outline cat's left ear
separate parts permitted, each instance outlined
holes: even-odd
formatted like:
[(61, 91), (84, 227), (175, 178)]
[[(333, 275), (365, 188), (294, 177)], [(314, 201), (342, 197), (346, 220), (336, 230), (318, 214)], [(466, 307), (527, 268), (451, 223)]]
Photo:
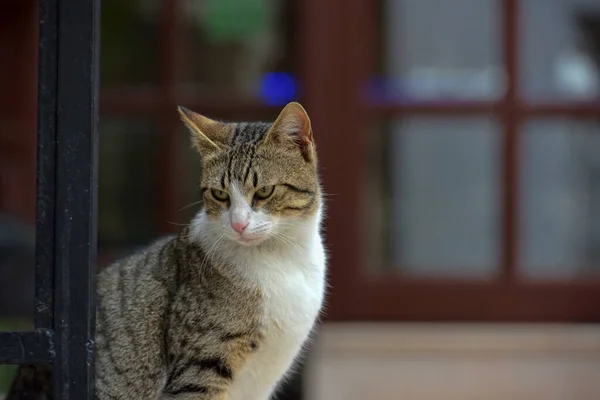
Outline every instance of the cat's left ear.
[(182, 120), (191, 133), (192, 145), (203, 155), (207, 155), (208, 153), (224, 149), (227, 145), (230, 134), (230, 127), (226, 124), (213, 120), (179, 105), (178, 111)]
[(315, 161), (315, 147), (310, 119), (305, 109), (298, 102), (291, 102), (285, 106), (267, 134), (264, 141), (266, 143), (271, 143), (279, 145), (287, 145), (299, 147), (306, 161)]

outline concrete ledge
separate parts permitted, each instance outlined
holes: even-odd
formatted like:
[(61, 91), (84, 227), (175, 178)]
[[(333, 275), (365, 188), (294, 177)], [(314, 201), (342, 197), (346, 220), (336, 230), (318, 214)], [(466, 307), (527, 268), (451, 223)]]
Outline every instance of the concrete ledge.
[(392, 324), (329, 324), (323, 326), (314, 344), (307, 366), (306, 385), (307, 399), (316, 400), (397, 400), (450, 400), (507, 400), (583, 400), (600, 399), (600, 325), (490, 325)]

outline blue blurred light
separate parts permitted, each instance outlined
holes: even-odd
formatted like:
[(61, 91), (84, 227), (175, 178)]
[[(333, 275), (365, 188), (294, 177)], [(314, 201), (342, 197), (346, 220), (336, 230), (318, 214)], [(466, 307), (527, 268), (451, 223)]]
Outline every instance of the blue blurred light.
[(291, 74), (283, 72), (272, 72), (264, 75), (261, 85), (261, 96), (266, 104), (275, 106), (284, 105), (291, 101), (295, 100), (297, 95), (297, 85), (295, 79)]

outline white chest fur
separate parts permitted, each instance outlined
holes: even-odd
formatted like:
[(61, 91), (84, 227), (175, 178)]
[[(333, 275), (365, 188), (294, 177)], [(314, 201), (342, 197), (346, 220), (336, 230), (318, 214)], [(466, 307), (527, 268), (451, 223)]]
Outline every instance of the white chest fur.
[(325, 256), (320, 237), (317, 236), (306, 248), (296, 248), (287, 255), (277, 254), (258, 256), (250, 260), (247, 266), (253, 271), (253, 276), (259, 283), (264, 299), (265, 341), (256, 353), (251, 356), (247, 364), (234, 380), (230, 394), (231, 400), (267, 400), (279, 382), (290, 368), (306, 341), (319, 314), (323, 301), (325, 286)]
[[(230, 391), (230, 400), (267, 400), (292, 366), (312, 330), (321, 310), (325, 291), (326, 269), (326, 258), (320, 231), (322, 209), (315, 216), (296, 221), (284, 221), (283, 226), (291, 227), (277, 241), (275, 237), (269, 247), (265, 246), (247, 247), (234, 244), (230, 241), (221, 241), (219, 233), (223, 228), (218, 221), (209, 219), (203, 210), (192, 222), (190, 240), (198, 241), (206, 248), (208, 253), (216, 254), (227, 261), (229, 265), (239, 268), (238, 272), (248, 279), (248, 284), (258, 286), (264, 299), (262, 312), (265, 339), (256, 352), (250, 356), (246, 365), (234, 377)], [(216, 242), (218, 247), (214, 248)]]

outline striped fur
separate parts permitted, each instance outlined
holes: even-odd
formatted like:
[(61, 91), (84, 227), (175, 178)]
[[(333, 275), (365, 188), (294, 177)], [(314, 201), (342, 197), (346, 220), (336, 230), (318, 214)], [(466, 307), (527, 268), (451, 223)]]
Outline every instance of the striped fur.
[[(184, 109), (181, 117), (192, 133), (192, 142), (202, 156), (203, 170), (200, 186), (204, 205), (193, 221), (176, 236), (162, 238), (137, 253), (116, 262), (99, 273), (97, 283), (96, 400), (124, 399), (267, 400), (292, 365), (307, 339), (320, 312), (324, 294), (325, 259), (320, 232), (322, 208), (316, 165), (316, 155), (308, 118), (301, 107), (293, 104), (285, 108), (276, 123), (218, 123)], [(48, 368), (21, 367), (8, 400), (50, 400), (51, 375)], [(229, 225), (241, 210), (245, 210), (252, 242), (243, 241)], [(258, 189), (272, 186), (268, 198), (256, 197)], [(228, 195), (228, 201), (216, 199), (214, 189)]]

